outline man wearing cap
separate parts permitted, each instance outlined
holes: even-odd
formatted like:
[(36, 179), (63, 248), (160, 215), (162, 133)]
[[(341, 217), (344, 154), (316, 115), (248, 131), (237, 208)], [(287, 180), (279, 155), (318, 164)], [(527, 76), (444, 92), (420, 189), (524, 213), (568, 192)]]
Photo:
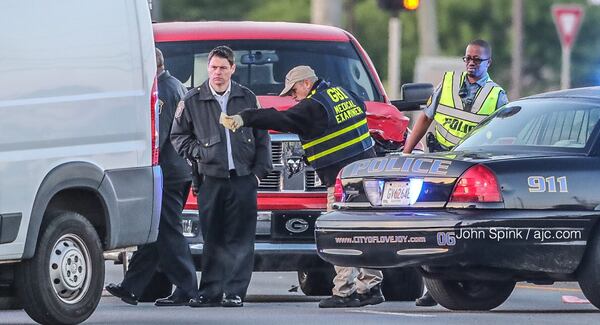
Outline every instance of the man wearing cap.
[[(334, 202), (334, 187), (337, 175), (343, 167), (357, 160), (374, 157), (374, 141), (370, 136), (367, 124), (365, 106), (362, 100), (353, 93), (338, 86), (334, 86), (323, 80), (318, 79), (313, 69), (308, 66), (297, 66), (288, 72), (285, 79), (285, 86), (280, 96), (289, 95), (299, 103), (285, 111), (278, 111), (273, 108), (243, 110), (236, 115), (224, 117), (221, 122), (224, 126), (233, 130), (243, 126), (298, 134), (305, 154), (305, 161), (315, 169), (319, 177), (327, 187), (327, 210), (330, 211)], [(332, 297), (324, 299), (318, 304), (320, 308), (354, 307), (382, 303), (384, 299), (381, 289), (382, 273), (378, 270), (335, 266), (336, 274)]]

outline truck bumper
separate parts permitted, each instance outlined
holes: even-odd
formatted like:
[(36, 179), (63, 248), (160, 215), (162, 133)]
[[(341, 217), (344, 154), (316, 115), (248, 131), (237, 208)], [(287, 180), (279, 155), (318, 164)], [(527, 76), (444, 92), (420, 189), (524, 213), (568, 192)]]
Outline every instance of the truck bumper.
[[(257, 234), (254, 246), (255, 252), (254, 271), (293, 271), (325, 268), (329, 265), (317, 255), (316, 246), (314, 242), (314, 224), (321, 211), (259, 211), (257, 218)], [(203, 247), (203, 240), (197, 211), (191, 210), (184, 210), (183, 217), (183, 224), (184, 234), (188, 240), (190, 248), (197, 270), (201, 271)]]

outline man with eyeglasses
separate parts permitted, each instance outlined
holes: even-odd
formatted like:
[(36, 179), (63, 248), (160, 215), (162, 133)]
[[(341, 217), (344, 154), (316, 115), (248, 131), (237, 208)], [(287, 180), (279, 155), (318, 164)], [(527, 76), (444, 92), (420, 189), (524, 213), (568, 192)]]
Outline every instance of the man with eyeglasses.
[(426, 132), (434, 121), (434, 131), (427, 134), (427, 144), (431, 152), (438, 151), (447, 151), (453, 148), (465, 135), (479, 124), (483, 119), (508, 102), (504, 89), (491, 80), (487, 71), (492, 61), (491, 57), (492, 51), (489, 43), (480, 39), (469, 42), (463, 60), (467, 68), (465, 72), (450, 71), (445, 73), (442, 82), (437, 86), (436, 90), (430, 98), (425, 109), (418, 117), (413, 129), (405, 144), (403, 152), (410, 153)]
[[(483, 119), (508, 102), (505, 90), (491, 80), (487, 71), (492, 62), (491, 58), (492, 52), (490, 44), (480, 39), (469, 42), (463, 60), (466, 65), (466, 71), (461, 73), (454, 71), (446, 72), (441, 83), (437, 86), (436, 90), (429, 99), (426, 107), (418, 117), (413, 129), (404, 146), (403, 153), (410, 153), (425, 134), (433, 121), (434, 125), (433, 132), (428, 132), (426, 140), (430, 152), (451, 150), (465, 135), (479, 124)], [(416, 300), (416, 306), (434, 306), (438, 304), (427, 291), (422, 297)]]

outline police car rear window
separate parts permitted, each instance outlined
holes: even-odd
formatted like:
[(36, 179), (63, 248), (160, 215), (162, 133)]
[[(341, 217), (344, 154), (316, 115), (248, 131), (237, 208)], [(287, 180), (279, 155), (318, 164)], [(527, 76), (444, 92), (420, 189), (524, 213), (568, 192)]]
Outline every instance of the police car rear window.
[(496, 146), (506, 148), (510, 147), (521, 148), (533, 148), (537, 150), (559, 150), (566, 149), (570, 151), (583, 151), (589, 144), (600, 120), (600, 104), (571, 99), (555, 99), (530, 99), (508, 104), (486, 120), (466, 137), (456, 150), (470, 150), (478, 148)]

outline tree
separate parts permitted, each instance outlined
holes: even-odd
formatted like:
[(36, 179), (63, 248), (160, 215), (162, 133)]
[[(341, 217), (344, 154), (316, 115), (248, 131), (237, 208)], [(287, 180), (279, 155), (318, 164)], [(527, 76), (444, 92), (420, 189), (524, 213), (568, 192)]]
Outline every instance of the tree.
[[(441, 55), (458, 57), (464, 55), (465, 46), (471, 39), (480, 38), (488, 40), (493, 46), (493, 64), (491, 70), (493, 79), (510, 90), (511, 0), (469, 0), (467, 6), (465, 0), (442, 0), (437, 2), (437, 15)], [(551, 4), (563, 2), (558, 0), (523, 1), (524, 19), (523, 95), (559, 88), (560, 70), (560, 45), (550, 12)], [(161, 2), (164, 20), (242, 20), (310, 22), (310, 0), (256, 0), (234, 1), (210, 0), (170, 0)], [(347, 0), (346, 8), (353, 12), (339, 13), (348, 18), (346, 29), (351, 29), (371, 58), (382, 79), (387, 79), (387, 30), (389, 14), (379, 9), (375, 0)], [(586, 15), (572, 54), (572, 87), (578, 87), (600, 84), (600, 35), (594, 25), (600, 18), (600, 6), (586, 6)], [(415, 60), (419, 52), (416, 14), (412, 12), (400, 13), (402, 24), (402, 48), (401, 77), (403, 82), (412, 82)], [(570, 2), (586, 4), (586, 0), (570, 0)]]

